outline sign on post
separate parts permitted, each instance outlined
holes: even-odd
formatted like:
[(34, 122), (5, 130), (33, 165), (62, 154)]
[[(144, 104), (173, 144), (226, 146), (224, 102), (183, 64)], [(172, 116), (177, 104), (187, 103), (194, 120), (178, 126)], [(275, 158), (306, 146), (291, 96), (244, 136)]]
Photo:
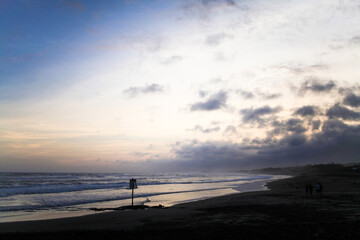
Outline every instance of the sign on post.
[(130, 180), (130, 187), (128, 188), (132, 189), (136, 189), (137, 188), (137, 184), (136, 179), (132, 178)]
[(137, 184), (136, 180), (137, 179), (131, 178), (129, 184), (129, 188), (132, 189), (132, 207), (133, 205), (134, 192), (135, 191), (133, 190), (137, 188)]

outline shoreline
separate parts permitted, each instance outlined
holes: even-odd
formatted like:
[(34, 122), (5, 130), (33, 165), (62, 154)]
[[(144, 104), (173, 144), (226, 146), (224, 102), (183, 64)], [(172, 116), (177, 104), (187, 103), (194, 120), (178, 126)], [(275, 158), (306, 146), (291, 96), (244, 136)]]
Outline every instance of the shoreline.
[[(169, 206), (163, 205), (163, 208), (151, 205), (145, 208), (140, 208), (136, 210), (130, 209), (125, 209), (129, 206), (124, 206), (112, 209), (99, 210), (89, 209), (90, 212), (86, 213), (79, 213), (82, 215), (74, 215), (63, 217), (53, 218), (35, 219), (23, 220), (4, 222), (0, 222), (0, 233), (22, 232), (57, 231), (80, 230), (88, 229), (88, 227), (74, 227), (73, 222), (85, 226), (87, 221), (94, 221), (94, 218), (98, 218), (102, 221), (106, 221), (108, 217), (114, 217), (110, 215), (117, 215), (122, 214), (125, 219), (132, 215), (130, 218), (135, 217), (135, 222), (132, 224), (128, 224), (124, 227), (120, 227), (120, 230), (131, 230), (137, 227), (138, 218), (141, 218), (141, 211), (151, 212), (151, 214), (145, 214), (147, 215), (156, 214), (156, 211), (169, 211), (171, 215), (175, 210), (178, 214), (178, 209), (188, 208), (185, 206), (190, 206), (194, 205), (196, 206), (204, 201), (214, 201), (230, 196), (236, 196), (241, 194), (270, 191), (270, 189), (265, 186), (271, 182), (293, 177), (292, 176), (278, 175), (272, 175), (273, 179), (260, 181), (256, 181), (252, 183), (245, 183), (246, 187), (244, 191), (241, 185), (233, 189), (239, 192), (237, 192), (218, 196), (200, 198), (200, 199), (191, 200)], [(249, 188), (249, 184), (261, 185), (262, 190)], [(109, 225), (109, 228), (105, 227), (107, 229), (112, 229), (113, 225)], [(68, 227), (67, 222), (71, 223)], [(66, 226), (63, 228), (58, 226)]]
[[(75, 235), (79, 239), (111, 239), (118, 237), (125, 239), (141, 238), (146, 239), (166, 239), (170, 238), (177, 239), (208, 239), (215, 236), (220, 238), (225, 236), (229, 239), (238, 239), (242, 237), (253, 239), (355, 239), (360, 237), (360, 208), (360, 174), (324, 174), (313, 173), (294, 177), (267, 182), (269, 190), (231, 194), (188, 203), (178, 204), (168, 208), (157, 209), (114, 211), (80, 217), (50, 220), (6, 223), (0, 223), (0, 236), (4, 239), (21, 239), (34, 237), (29, 239), (61, 239)], [(310, 182), (314, 185), (318, 182), (322, 183), (324, 187), (323, 193), (306, 194), (304, 185)]]
[[(265, 186), (268, 181), (274, 181), (288, 176), (271, 175), (267, 174), (256, 174), (259, 175), (271, 176), (271, 179), (253, 180), (255, 181), (245, 182), (232, 188), (216, 189), (208, 189), (185, 192), (176, 192), (172, 193), (156, 194), (150, 197), (150, 201), (146, 202), (135, 199), (138, 205), (146, 205), (150, 207), (155, 207), (161, 205), (168, 207), (171, 207), (180, 204), (204, 200), (210, 198), (251, 191), (258, 191), (266, 188)], [(88, 208), (84, 208), (77, 210), (55, 209), (41, 210), (30, 210), (28, 215), (25, 210), (25, 214), (12, 217), (11, 216), (0, 219), (0, 224), (4, 223), (49, 220), (77, 217), (81, 217), (94, 214), (99, 214), (103, 212), (108, 212), (112, 210), (121, 210), (121, 208), (128, 205), (117, 205), (111, 204), (111, 205), (105, 203), (104, 207), (97, 203), (93, 204), (98, 207), (94, 207), (89, 204)], [(183, 198), (182, 194), (190, 194), (193, 193), (191, 199)], [(170, 197), (163, 197), (175, 194), (181, 194), (178, 196)], [(173, 198), (177, 200), (169, 200)], [(139, 197), (141, 200), (143, 197)]]

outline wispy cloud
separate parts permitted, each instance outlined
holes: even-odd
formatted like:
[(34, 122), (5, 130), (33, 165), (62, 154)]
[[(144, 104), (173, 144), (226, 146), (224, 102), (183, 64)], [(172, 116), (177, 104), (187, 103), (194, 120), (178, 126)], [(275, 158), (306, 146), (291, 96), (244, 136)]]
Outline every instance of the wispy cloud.
[(237, 133), (236, 127), (233, 125), (228, 125), (225, 130), (224, 133), (225, 134), (231, 134), (229, 135)]
[(277, 68), (286, 70), (293, 74), (297, 75), (313, 73), (313, 72), (321, 70), (325, 70), (329, 69), (329, 66), (325, 64), (316, 64), (308, 65), (297, 63), (291, 63), (287, 64), (283, 64), (275, 67)]
[(196, 125), (193, 129), (189, 129), (187, 130), (194, 131), (199, 131), (203, 133), (207, 133), (216, 132), (220, 131), (220, 127), (218, 126), (210, 128), (204, 128), (200, 125)]
[(278, 98), (282, 96), (282, 94), (280, 93), (265, 93), (259, 92), (261, 93), (257, 93), (261, 96), (262, 99), (269, 100)]
[(350, 41), (351, 44), (360, 45), (360, 36), (355, 36), (351, 38)]
[(242, 98), (246, 99), (250, 99), (254, 98), (254, 94), (251, 92), (239, 89), (238, 90), (234, 91), (242, 97)]
[(176, 55), (169, 57), (161, 61), (161, 63), (167, 65), (174, 64), (181, 61), (183, 58), (183, 57)]
[(164, 86), (154, 83), (153, 84), (144, 86), (145, 87), (131, 87), (123, 91), (123, 93), (129, 97), (135, 97), (139, 95), (140, 94), (147, 94), (156, 93), (160, 93), (164, 91)]
[(217, 46), (221, 44), (226, 38), (231, 38), (231, 35), (230, 35), (223, 33), (217, 33), (219, 34), (214, 34), (207, 36), (207, 37), (205, 41), (206, 44), (210, 46)]

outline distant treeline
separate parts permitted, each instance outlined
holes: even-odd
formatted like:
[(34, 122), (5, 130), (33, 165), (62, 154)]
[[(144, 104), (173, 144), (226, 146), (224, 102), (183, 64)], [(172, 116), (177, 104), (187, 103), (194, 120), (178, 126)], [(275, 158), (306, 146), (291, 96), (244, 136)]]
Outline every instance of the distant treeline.
[(266, 168), (249, 170), (241, 171), (242, 172), (250, 173), (254, 173), (278, 175), (294, 175), (292, 176), (311, 174), (311, 175), (318, 174), (324, 175), (329, 174), (329, 175), (340, 174), (349, 174), (360, 173), (360, 164), (358, 163), (341, 164), (333, 163), (327, 164), (317, 164), (302, 166), (298, 166), (278, 168)]

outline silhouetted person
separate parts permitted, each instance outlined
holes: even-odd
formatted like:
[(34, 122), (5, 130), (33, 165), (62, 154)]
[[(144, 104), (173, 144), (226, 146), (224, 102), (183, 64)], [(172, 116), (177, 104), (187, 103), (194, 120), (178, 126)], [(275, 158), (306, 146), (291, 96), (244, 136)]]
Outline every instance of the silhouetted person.
[(316, 193), (320, 193), (320, 183), (317, 183), (315, 186)]
[(307, 196), (309, 193), (309, 184), (307, 184), (309, 183), (305, 184), (305, 189)]
[(312, 196), (313, 188), (314, 187), (310, 184), (312, 183), (309, 183), (309, 192), (310, 196)]

